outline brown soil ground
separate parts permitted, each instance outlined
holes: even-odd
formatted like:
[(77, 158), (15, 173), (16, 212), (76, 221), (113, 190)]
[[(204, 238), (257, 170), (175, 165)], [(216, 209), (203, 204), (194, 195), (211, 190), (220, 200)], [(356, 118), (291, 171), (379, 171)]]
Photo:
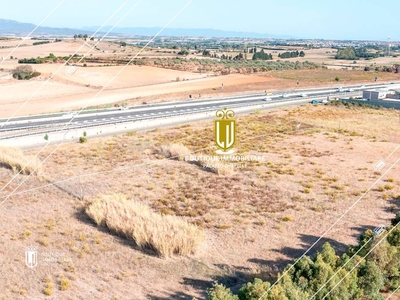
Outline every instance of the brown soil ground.
[[(89, 139), (89, 143), (63, 145), (45, 162), (43, 178), (30, 177), (19, 190), (32, 190), (10, 197), (0, 208), (2, 212), (2, 231), (0, 235), (0, 262), (1, 268), (0, 299), (48, 299), (43, 293), (45, 277), (50, 277), (54, 286), (52, 290), (54, 297), (65, 299), (189, 299), (195, 296), (203, 300), (205, 290), (214, 279), (234, 288), (255, 277), (270, 279), (289, 262), (304, 253), (354, 202), (359, 201), (309, 253), (314, 255), (327, 240), (340, 252), (345, 251), (350, 244), (356, 244), (359, 234), (382, 224), (389, 224), (390, 220), (399, 209), (400, 197), (399, 164), (387, 169), (399, 158), (400, 148), (390, 156), (400, 142), (398, 131), (398, 113), (388, 110), (354, 109), (326, 106), (307, 106), (258, 113), (238, 118), (238, 134), (237, 153), (265, 155), (266, 162), (252, 163), (227, 175), (217, 175), (189, 162), (166, 159), (155, 152), (162, 144), (182, 143), (194, 152), (214, 155), (212, 125), (211, 121), (143, 133), (135, 133), (104, 139)], [(140, 251), (130, 242), (95, 226), (81, 210), (94, 195), (123, 192), (130, 198), (150, 205), (158, 212), (177, 215), (205, 229), (208, 238), (198, 253), (191, 257), (163, 260), (147, 252)], [(24, 252), (28, 245), (37, 245), (39, 252), (60, 252), (71, 259), (71, 263), (42, 265), (33, 270), (25, 267)], [(12, 171), (1, 168), (0, 180), (2, 187), (13, 176)], [(3, 195), (11, 192), (26, 177), (18, 176), (14, 182), (4, 190)], [(389, 165), (380, 172), (375, 170), (375, 163), (384, 158)], [(61, 278), (67, 278), (72, 285), (65, 291), (60, 290)], [(39, 155), (43, 159), (54, 149), (50, 146)], [(60, 180), (66, 180), (47, 187), (40, 186)], [(35, 154), (38, 150), (31, 150), (26, 154)], [(383, 175), (382, 179), (369, 189)], [(365, 190), (366, 195), (359, 200)]]

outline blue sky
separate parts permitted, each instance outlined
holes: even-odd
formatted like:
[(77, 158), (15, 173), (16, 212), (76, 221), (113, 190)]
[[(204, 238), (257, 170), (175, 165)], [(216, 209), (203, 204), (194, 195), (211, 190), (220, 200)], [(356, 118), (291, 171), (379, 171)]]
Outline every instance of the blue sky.
[[(254, 0), (250, 1), (226, 0), (193, 0), (190, 4), (169, 27), (176, 28), (209, 28), (225, 30), (244, 31), (282, 35), (289, 35), (301, 38), (352, 39), (386, 40), (389, 35), (392, 40), (400, 41), (400, 0), (337, 0), (333, 1), (317, 0)], [(126, 0), (66, 0), (42, 26), (80, 28), (86, 26), (99, 26), (111, 16)], [(138, 5), (119, 26), (124, 27), (163, 27), (189, 0), (142, 0)], [(38, 24), (62, 0), (19, 0), (15, 1), (7, 0), (0, 0), (0, 18)], [(125, 8), (110, 21), (107, 25), (114, 25), (138, 0), (129, 0)]]

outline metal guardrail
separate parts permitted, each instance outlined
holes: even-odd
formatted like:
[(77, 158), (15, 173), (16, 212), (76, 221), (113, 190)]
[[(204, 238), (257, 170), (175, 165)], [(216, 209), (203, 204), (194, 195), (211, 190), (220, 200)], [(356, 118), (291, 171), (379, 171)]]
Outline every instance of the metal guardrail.
[[(15, 138), (34, 135), (45, 134), (54, 132), (67, 131), (92, 127), (121, 124), (123, 123), (134, 122), (142, 121), (152, 119), (156, 119), (172, 117), (183, 115), (187, 115), (210, 111), (214, 111), (215, 107), (214, 109), (205, 109), (201, 111), (190, 111), (179, 113), (175, 113), (167, 115), (142, 117), (133, 119), (116, 120), (98, 123), (93, 123), (65, 128), (59, 128), (37, 132), (32, 132), (15, 135), (8, 136), (4, 137), (0, 137), (0, 140), (10, 139)], [(308, 101), (311, 99), (320, 98), (324, 98), (328, 96), (327, 94), (326, 96), (304, 97), (299, 97), (288, 99), (284, 98), (280, 98), (275, 100), (271, 100), (265, 101), (259, 103), (243, 104), (238, 104), (230, 106), (231, 108), (244, 107), (256, 106), (264, 104), (269, 104), (283, 102), (297, 101), (301, 100)], [(349, 92), (345, 93), (337, 93), (333, 96), (340, 96), (347, 95), (358, 93), (356, 92)], [(30, 127), (23, 128), (25, 127), (11, 131), (33, 129)], [(46, 125), (43, 127), (50, 127), (55, 125)]]
[[(228, 97), (210, 98), (203, 98), (200, 100), (194, 100), (189, 103), (192, 103), (197, 101), (212, 100), (225, 100), (251, 97), (268, 96), (264, 93), (260, 93), (256, 94), (251, 94), (232, 96)], [(95, 113), (105, 111), (111, 111), (113, 110), (118, 111), (118, 108), (112, 108), (92, 109), (84, 110), (80, 113), (86, 114), (84, 113)], [(62, 115), (64, 114), (76, 112), (77, 111), (65, 111), (67, 112), (45, 113), (47, 114), (36, 115), (32, 115), (32, 117), (44, 117), (48, 116), (50, 117), (54, 115)], [(391, 82), (383, 82), (381, 83), (367, 84), (366, 83), (365, 88), (370, 88), (390, 85)], [(187, 103), (187, 100), (182, 100), (177, 102), (158, 103), (161, 104), (166, 104)], [(349, 87), (353, 87), (353, 88), (360, 85), (350, 85), (348, 86), (343, 86), (343, 88)], [(134, 108), (143, 106), (144, 107), (149, 106), (147, 105), (139, 105)], [(394, 82), (394, 84), (399, 84), (398, 82)], [(4, 120), (8, 120), (6, 119), (0, 119), (0, 121)], [(298, 90), (297, 92), (301, 92), (302, 90)], [(309, 89), (304, 89), (304, 90), (308, 90)], [(274, 96), (273, 94), (272, 97)]]

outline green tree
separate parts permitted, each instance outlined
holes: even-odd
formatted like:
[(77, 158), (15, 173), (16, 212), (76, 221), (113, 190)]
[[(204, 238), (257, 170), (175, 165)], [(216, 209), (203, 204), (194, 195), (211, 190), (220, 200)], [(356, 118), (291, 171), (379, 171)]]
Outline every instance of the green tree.
[(335, 54), (335, 59), (356, 60), (354, 59), (357, 59), (355, 49), (354, 47), (345, 47), (347, 48), (338, 50), (336, 56)]
[(233, 295), (232, 291), (221, 284), (214, 283), (212, 288), (209, 289), (207, 293), (207, 300), (239, 300), (238, 296), (237, 295)]
[(384, 282), (384, 278), (382, 273), (377, 264), (372, 261), (368, 261), (358, 270), (359, 284), (360, 288), (362, 288), (365, 295), (373, 296), (378, 294), (379, 290), (383, 287)]
[(253, 282), (252, 283), (250, 282), (242, 286), (238, 293), (238, 296), (240, 300), (256, 300), (260, 298), (268, 289), (271, 285), (269, 282), (263, 282), (261, 279), (255, 278)]

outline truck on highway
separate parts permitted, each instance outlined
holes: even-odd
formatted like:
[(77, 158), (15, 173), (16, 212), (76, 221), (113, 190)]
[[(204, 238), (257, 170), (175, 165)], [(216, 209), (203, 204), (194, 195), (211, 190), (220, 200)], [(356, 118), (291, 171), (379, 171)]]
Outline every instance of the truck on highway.
[(340, 87), (335, 90), (338, 92), (342, 92), (345, 90), (341, 87)]

